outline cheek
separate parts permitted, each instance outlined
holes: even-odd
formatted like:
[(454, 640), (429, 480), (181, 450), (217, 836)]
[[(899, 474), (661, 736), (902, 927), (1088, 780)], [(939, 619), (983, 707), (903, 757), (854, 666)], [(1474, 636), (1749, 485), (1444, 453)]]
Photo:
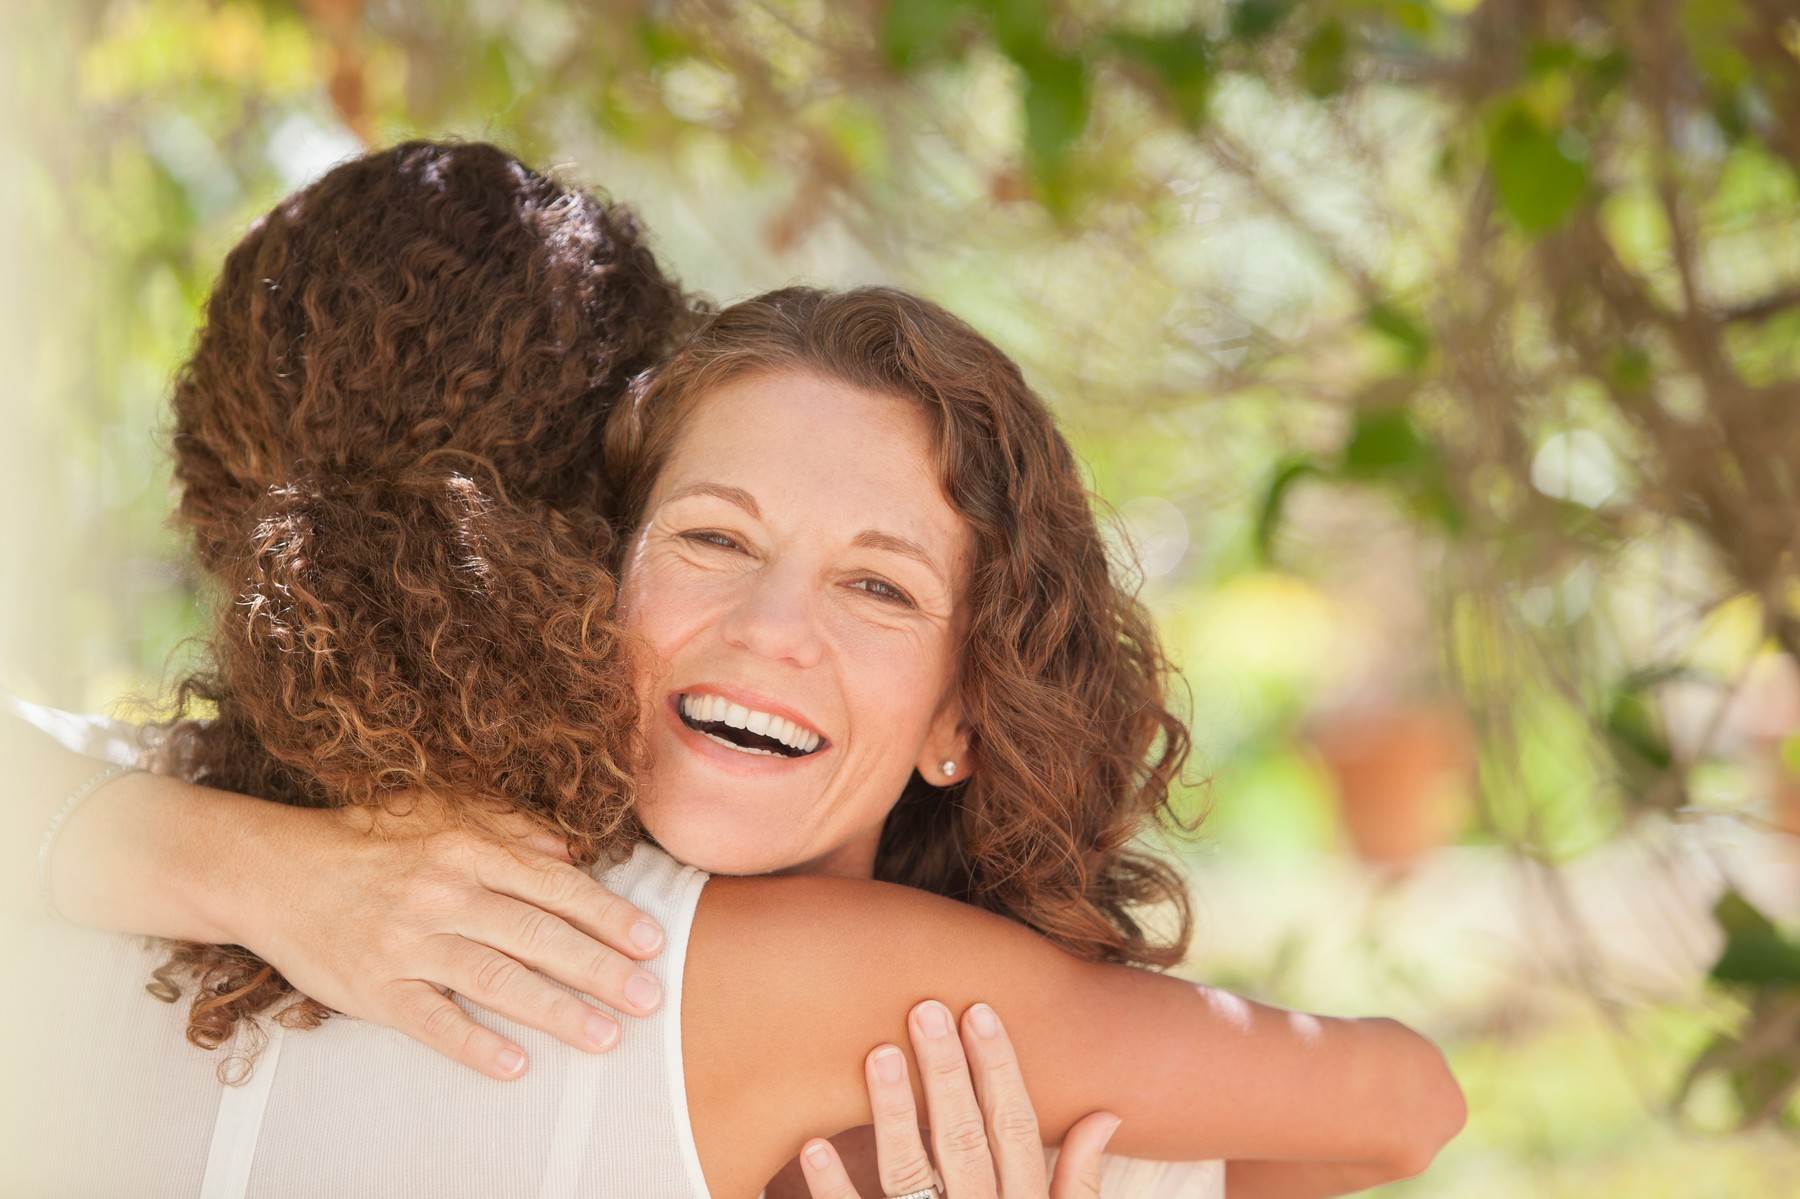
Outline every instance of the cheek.
[(704, 578), (663, 564), (647, 563), (626, 580), (621, 597), (621, 621), (626, 631), (649, 648), (659, 662), (666, 663), (670, 656), (697, 633), (716, 622), (721, 604), (720, 587)]
[(867, 626), (849, 631), (839, 642), (846, 668), (842, 673), (847, 702), (859, 725), (883, 741), (901, 738), (905, 743), (896, 748), (909, 757), (915, 753), (951, 682), (950, 649), (943, 634), (906, 635), (890, 630), (871, 630)]

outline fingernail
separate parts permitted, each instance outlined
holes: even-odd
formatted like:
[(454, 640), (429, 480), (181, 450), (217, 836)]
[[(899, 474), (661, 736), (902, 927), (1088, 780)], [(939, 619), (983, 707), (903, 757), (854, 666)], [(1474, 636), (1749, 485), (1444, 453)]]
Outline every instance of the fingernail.
[(610, 1047), (618, 1037), (619, 1025), (614, 1021), (598, 1013), (590, 1015), (586, 1020), (585, 1027), (590, 1043), (597, 1049), (603, 1050)]
[(948, 1033), (949, 1026), (947, 1016), (947, 1009), (933, 1001), (921, 1005), (917, 1010), (917, 1021), (921, 1032), (928, 1038), (941, 1038)]
[(639, 919), (631, 928), (628, 935), (634, 946), (645, 952), (653, 951), (660, 947), (663, 941), (663, 933), (659, 926), (647, 919)]
[(984, 1004), (977, 1004), (970, 1009), (970, 1019), (978, 1035), (983, 1038), (993, 1038), (999, 1031), (998, 1019), (992, 1009)]
[(805, 1154), (808, 1160), (816, 1167), (824, 1167), (830, 1164), (831, 1158), (831, 1153), (825, 1142), (812, 1142), (805, 1149)]
[(661, 984), (653, 977), (644, 973), (637, 973), (629, 980), (624, 989), (625, 998), (636, 1007), (644, 1009), (654, 1008), (659, 1002), (662, 992)]
[(502, 1074), (509, 1077), (519, 1074), (524, 1068), (526, 1061), (525, 1055), (517, 1049), (509, 1048), (500, 1052), (497, 1059)]
[(891, 1084), (900, 1082), (904, 1073), (904, 1064), (901, 1052), (895, 1047), (889, 1046), (880, 1049), (876, 1052), (874, 1062), (876, 1073), (883, 1082)]
[(1102, 1150), (1110, 1141), (1122, 1122), (1122, 1118), (1115, 1116), (1111, 1117), (1112, 1122), (1110, 1127), (1104, 1135), (1101, 1141)]

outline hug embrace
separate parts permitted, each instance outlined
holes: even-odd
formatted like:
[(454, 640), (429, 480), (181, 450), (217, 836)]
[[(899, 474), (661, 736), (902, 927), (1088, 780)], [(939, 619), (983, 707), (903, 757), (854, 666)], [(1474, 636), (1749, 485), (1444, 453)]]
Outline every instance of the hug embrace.
[(785, 288), (714, 310), (662, 273), (631, 213), (482, 144), (411, 142), (340, 165), (260, 219), (228, 255), (172, 398), (177, 520), (213, 593), (205, 669), (179, 684), (180, 719), (137, 729), (16, 704), (0, 735), (30, 782), (13, 808), (11, 913), (29, 986), (9, 987), (6, 1194), (944, 1197), (1333, 1196), (1418, 1173), (1463, 1124), (1463, 1097), (1434, 1046), (1396, 1021), (1286, 1012), (1160, 972), (1184, 959), (1192, 923), (1181, 872), (1145, 849), (1140, 834), (1166, 823), (1188, 746), (1152, 622), (1114, 576), (1074, 455), (1014, 362), (942, 307), (897, 290)]

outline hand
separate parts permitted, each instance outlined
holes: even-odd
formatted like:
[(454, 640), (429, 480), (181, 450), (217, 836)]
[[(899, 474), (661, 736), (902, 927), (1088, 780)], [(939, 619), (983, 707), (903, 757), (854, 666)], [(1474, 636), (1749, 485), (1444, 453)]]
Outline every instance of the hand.
[(488, 817), (494, 836), (454, 827), (441, 801), (415, 795), (407, 812), (284, 808), (271, 815), (273, 836), (258, 839), (254, 875), (231, 880), (232, 936), (276, 967), (302, 993), (351, 1016), (390, 1026), (496, 1080), (516, 1078), (527, 1068), (522, 1048), (474, 1021), (445, 994), (447, 990), (586, 1051), (601, 1052), (618, 1043), (620, 1024), (592, 1004), (551, 984), (546, 975), (630, 1014), (648, 1014), (662, 1001), (658, 980), (632, 964), (661, 950), (664, 935), (654, 922), (571, 864), (566, 844), (517, 812)]
[[(912, 1009), (908, 1030), (922, 1074), (932, 1140), (946, 1199), (1098, 1199), (1103, 1148), (1118, 1126), (1119, 1118), (1107, 1112), (1090, 1113), (1069, 1129), (1052, 1179), (1048, 1184), (1038, 1125), (1012, 1046), (996, 1014), (985, 1004), (975, 1004), (964, 1013), (959, 1044), (947, 1007), (929, 999)], [(879, 1176), (884, 1195), (897, 1196), (934, 1185), (932, 1162), (922, 1142), (905, 1055), (894, 1045), (880, 1045), (865, 1060), (865, 1075), (874, 1116)], [(829, 1140), (809, 1141), (801, 1155), (803, 1173), (813, 1199), (860, 1199)]]

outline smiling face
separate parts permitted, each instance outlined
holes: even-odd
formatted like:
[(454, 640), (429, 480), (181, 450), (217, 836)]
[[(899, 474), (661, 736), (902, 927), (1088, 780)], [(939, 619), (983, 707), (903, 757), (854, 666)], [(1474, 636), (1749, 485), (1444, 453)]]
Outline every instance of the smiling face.
[(623, 623), (653, 651), (641, 682), (649, 763), (639, 807), (645, 828), (677, 859), (716, 873), (801, 872), (870, 877), (883, 822), (915, 769), (935, 784), (947, 782), (939, 763), (954, 758), (959, 780), (967, 774), (967, 738), (953, 684), (970, 535), (940, 489), (930, 429), (920, 405), (797, 369), (742, 375), (697, 398), (645, 506), (643, 523), (623, 565)]

